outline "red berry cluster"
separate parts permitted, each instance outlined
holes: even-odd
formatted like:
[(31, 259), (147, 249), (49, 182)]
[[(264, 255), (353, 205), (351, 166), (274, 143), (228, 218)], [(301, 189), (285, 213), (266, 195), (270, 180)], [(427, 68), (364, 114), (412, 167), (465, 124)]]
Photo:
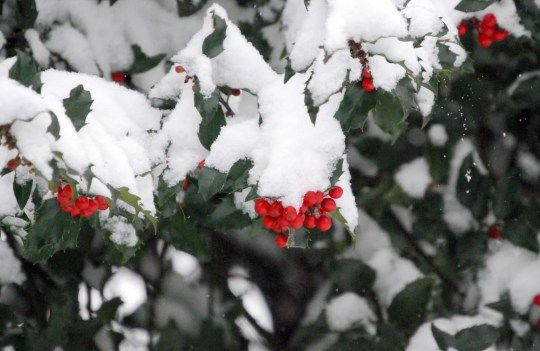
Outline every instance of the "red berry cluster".
[(343, 193), (343, 189), (339, 185), (329, 190), (326, 198), (323, 192), (319, 191), (309, 191), (305, 194), (303, 204), (297, 211), (293, 206), (283, 207), (281, 201), (277, 200), (270, 202), (269, 200), (262, 198), (255, 201), (255, 211), (258, 215), (263, 217), (262, 224), (264, 228), (277, 233), (276, 242), (277, 246), (282, 247), (286, 246), (288, 237), (283, 233), (290, 229), (299, 229), (303, 226), (308, 229), (312, 229), (316, 228), (324, 233), (332, 228), (332, 220), (328, 217), (327, 213), (335, 210), (337, 206), (335, 200), (341, 197)]
[(365, 92), (370, 93), (374, 92), (376, 89), (373, 83), (373, 78), (371, 72), (369, 68), (369, 64), (366, 50), (362, 50), (362, 46), (360, 42), (356, 42), (352, 40), (348, 40), (348, 44), (350, 52), (352, 58), (357, 59), (362, 67), (361, 87)]
[[(496, 16), (492, 13), (488, 13), (483, 17), (482, 21), (475, 19), (472, 20), (472, 25), (474, 29), (478, 30), (478, 38), (479, 42), (482, 47), (489, 47), (494, 42), (498, 42), (504, 40), (509, 36), (509, 32), (505, 30), (498, 27), (497, 22)], [(464, 36), (468, 32), (469, 26), (469, 21), (462, 21), (458, 27), (458, 32), (459, 36)]]
[(110, 207), (104, 197), (99, 195), (92, 198), (83, 195), (78, 197), (77, 199), (73, 199), (73, 188), (68, 184), (63, 187), (59, 186), (57, 189), (57, 199), (62, 211), (71, 214), (72, 217), (82, 216), (87, 218), (93, 215), (97, 210), (105, 210)]
[(125, 82), (127, 76), (124, 72), (120, 71), (116, 71), (111, 73), (111, 80), (117, 83), (121, 84)]

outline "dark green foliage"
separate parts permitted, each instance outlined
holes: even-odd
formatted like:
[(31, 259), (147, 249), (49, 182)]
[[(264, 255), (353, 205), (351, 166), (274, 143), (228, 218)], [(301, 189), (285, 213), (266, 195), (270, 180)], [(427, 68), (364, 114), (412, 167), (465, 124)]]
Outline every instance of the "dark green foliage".
[(90, 92), (84, 89), (83, 85), (79, 85), (72, 89), (68, 98), (64, 99), (63, 102), (66, 114), (71, 120), (76, 130), (78, 131), (85, 125), (85, 121), (87, 116), (91, 110), (91, 106), (93, 102)]

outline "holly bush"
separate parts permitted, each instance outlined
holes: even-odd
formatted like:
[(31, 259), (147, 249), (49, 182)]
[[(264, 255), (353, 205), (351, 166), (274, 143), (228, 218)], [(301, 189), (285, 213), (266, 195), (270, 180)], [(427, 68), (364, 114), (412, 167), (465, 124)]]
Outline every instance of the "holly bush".
[(4, 350), (456, 350), (537, 350), (540, 346), (540, 160), (540, 33), (540, 3), (532, 0), (219, 0), (216, 4), (203, 0), (0, 0), (0, 344)]

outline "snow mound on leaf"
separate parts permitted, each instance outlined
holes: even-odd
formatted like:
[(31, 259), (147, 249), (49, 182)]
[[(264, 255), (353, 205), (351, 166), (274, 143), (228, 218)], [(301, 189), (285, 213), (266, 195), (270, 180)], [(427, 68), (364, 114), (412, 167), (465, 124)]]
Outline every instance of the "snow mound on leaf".
[(352, 292), (347, 292), (331, 299), (326, 307), (326, 318), (329, 328), (334, 331), (345, 331), (356, 325), (364, 326), (372, 335), (376, 332), (373, 323), (376, 319), (376, 318), (365, 299)]
[[(47, 70), (41, 74), (42, 85), (41, 95), (5, 77), (0, 79), (0, 90), (8, 89), (3, 96), (12, 98), (0, 100), (1, 116), (8, 115), (12, 124), (9, 131), (15, 138), (17, 149), (21, 156), (32, 163), (39, 175), (52, 181), (53, 171), (51, 160), (59, 159), (59, 167), (65, 169), (88, 191), (107, 196), (111, 195), (106, 185), (116, 188), (127, 187), (131, 193), (140, 197), (144, 208), (154, 213), (153, 192), (153, 182), (148, 180), (148, 175), (162, 151), (156, 150), (155, 133), (148, 133), (160, 128), (161, 112), (152, 108), (143, 95), (97, 77), (78, 73)], [(77, 132), (70, 118), (65, 114), (63, 100), (70, 96), (70, 91), (79, 85), (89, 91), (92, 99), (91, 111), (86, 118), (84, 126)], [(53, 119), (49, 111), (57, 117), (60, 128), (60, 138), (57, 140), (47, 131)], [(81, 175), (90, 169), (94, 175), (90, 185)], [(0, 155), (2, 160), (15, 156), (2, 147)], [(11, 184), (2, 186), (2, 193), (8, 194), (13, 192)], [(10, 60), (7, 64), (12, 65), (14, 61)], [(7, 174), (2, 180), (7, 179)]]
[[(315, 124), (311, 120), (304, 102), (304, 90), (309, 75), (296, 73), (287, 83), (269, 67), (257, 51), (240, 33), (237, 27), (227, 20), (225, 11), (216, 5), (209, 8), (202, 30), (196, 34), (186, 48), (173, 57), (173, 61), (185, 67), (189, 75), (197, 75), (202, 93), (209, 95), (219, 86), (226, 86), (248, 90), (256, 95), (258, 99), (252, 99), (245, 90), (236, 102), (238, 113), (231, 117), (227, 117), (227, 125), (222, 127), (219, 135), (208, 152), (203, 149), (198, 140), (198, 125), (202, 119), (197, 110), (193, 108), (193, 94), (189, 85), (183, 88), (178, 104), (166, 121), (164, 125), (171, 147), (167, 156), (168, 167), (163, 176), (169, 183), (181, 181), (189, 171), (194, 170), (201, 158), (206, 158), (206, 165), (226, 173), (236, 161), (247, 158), (253, 161), (254, 165), (249, 174), (248, 184), (258, 186), (258, 195), (271, 198), (280, 198), (285, 206), (291, 205), (299, 209), (306, 191), (328, 189), (331, 185), (329, 179), (338, 161), (345, 156), (345, 138), (338, 121), (333, 118), (342, 96), (333, 97), (319, 109)], [(224, 52), (211, 59), (202, 54), (202, 45), (205, 37), (213, 31), (214, 16), (219, 16), (227, 22), (226, 37), (223, 42)], [(346, 193), (337, 202), (350, 228), (354, 228), (357, 222), (354, 198), (350, 189), (350, 176), (347, 168), (339, 181)], [(186, 148), (196, 152), (185, 152)]]
[(6, 241), (0, 240), (0, 262), (2, 263), (0, 266), (0, 284), (6, 285), (12, 283), (20, 284), (26, 279), (24, 274), (21, 269), (21, 264), (11, 249)]

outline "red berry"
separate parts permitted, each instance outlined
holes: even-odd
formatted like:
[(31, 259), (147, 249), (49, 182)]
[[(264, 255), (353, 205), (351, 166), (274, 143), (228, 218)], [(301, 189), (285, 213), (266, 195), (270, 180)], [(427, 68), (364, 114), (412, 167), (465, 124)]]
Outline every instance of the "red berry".
[(538, 295), (534, 296), (533, 301), (533, 305), (539, 307), (540, 307), (540, 294), (536, 294)]
[(270, 205), (270, 208), (268, 214), (272, 217), (277, 218), (281, 216), (283, 208), (280, 201), (276, 201)]
[(484, 34), (482, 33), (480, 33), (478, 37), (479, 42), (482, 47), (489, 47), (492, 43), (492, 39)]
[(185, 178), (182, 184), (183, 191), (184, 190), (186, 190), (189, 186), (190, 184), (189, 179)]
[(115, 82), (119, 83), (123, 83), (124, 82), (126, 78), (126, 74), (124, 72), (118, 71), (116, 71), (111, 73), (111, 79)]
[(63, 187), (58, 186), (57, 191), (57, 199), (61, 206), (64, 206), (68, 204), (72, 199), (73, 195), (73, 191), (70, 185), (68, 184)]
[(316, 227), (316, 219), (314, 216), (310, 215), (308, 215), (307, 217), (306, 215), (304, 222), (304, 226), (309, 229), (312, 229)]
[(493, 35), (493, 39), (496, 41), (500, 41), (504, 40), (509, 36), (509, 32), (503, 29), (497, 29)]
[(277, 247), (282, 248), (283, 248), (287, 247), (288, 237), (287, 235), (281, 233), (275, 236), (275, 243)]
[(488, 232), (488, 236), (492, 239), (497, 239), (501, 238), (502, 234), (502, 228), (498, 225), (493, 225), (489, 228)]
[(231, 95), (235, 96), (239, 96), (241, 93), (240, 89), (232, 89), (231, 91)]
[(89, 208), (89, 201), (88, 197), (84, 196), (80, 196), (75, 202), (75, 206), (80, 210), (83, 211)]
[(264, 199), (259, 199), (255, 201), (255, 211), (258, 215), (262, 216), (266, 216), (268, 213), (270, 209), (270, 204)]
[(316, 205), (320, 205), (324, 199), (324, 193), (320, 191), (317, 191), (315, 194)]
[(459, 24), (458, 29), (458, 34), (459, 36), (463, 36), (467, 33), (468, 29), (468, 25), (466, 21), (463, 21)]
[(200, 171), (205, 165), (205, 161), (204, 159), (202, 160), (198, 163), (197, 167)]
[(325, 232), (329, 230), (332, 226), (332, 222), (330, 218), (326, 216), (322, 216), (317, 220), (317, 224), (316, 222), (317, 227), (321, 232)]
[(99, 206), (98, 202), (94, 199), (89, 199), (89, 203), (88, 210), (94, 212), (98, 211), (99, 207)]
[(102, 210), (100, 211), (106, 210), (109, 208), (109, 204), (108, 203), (104, 197), (100, 195), (96, 195), (94, 199), (96, 202), (98, 206), (98, 210)]
[(287, 206), (283, 211), (283, 215), (286, 220), (290, 222), (294, 221), (295, 220), (297, 216), (297, 212), (295, 208), (291, 206)]
[(176, 66), (175, 67), (175, 71), (178, 73), (183, 73), (185, 72), (185, 68), (183, 66), (179, 65), (178, 65)]
[(315, 205), (317, 201), (317, 197), (315, 192), (313, 191), (309, 191), (305, 194), (304, 199), (304, 206), (305, 204), (308, 208), (313, 206)]
[(479, 28), (480, 30), (480, 21), (477, 19), (473, 19), (473, 23), (472, 24), (474, 29), (478, 30)]
[(88, 208), (84, 210), (82, 210), (80, 211), (80, 215), (86, 218), (88, 218), (92, 216), (94, 212)]
[(275, 219), (269, 216), (266, 216), (263, 218), (262, 225), (264, 228), (269, 230), (272, 229), (276, 221)]
[(291, 224), (291, 227), (296, 230), (300, 229), (302, 226), (304, 222), (305, 217), (302, 213), (300, 216), (299, 214)]
[(8, 161), (6, 166), (9, 170), (13, 171), (19, 166), (20, 162), (19, 158), (17, 157)]
[(308, 209), (308, 205), (307, 207), (304, 203), (299, 209), (298, 213), (301, 214), (305, 214), (303, 213), (307, 212)]
[(71, 209), (70, 213), (72, 217), (76, 217), (80, 215), (80, 210), (75, 206), (74, 205)]
[(492, 40), (495, 33), (495, 29), (493, 28), (488, 28), (482, 31), (482, 32), (485, 36), (491, 38)]
[(482, 21), (482, 26), (487, 26), (485, 27), (491, 28), (495, 27), (497, 24), (497, 20), (494, 14), (490, 13), (489, 13), (485, 15)]
[(362, 79), (362, 88), (365, 92), (370, 93), (374, 92), (376, 89), (373, 83), (373, 80), (371, 79)]
[(368, 67), (364, 67), (362, 71), (362, 79), (367, 79), (371, 80), (372, 79), (372, 75)]
[(336, 186), (332, 188), (331, 188), (328, 193), (330, 197), (336, 199), (340, 198), (343, 194), (343, 190), (340, 186)]
[(323, 210), (327, 212), (331, 212), (335, 210), (337, 206), (336, 205), (336, 201), (331, 198), (327, 198), (323, 200), (321, 206)]

